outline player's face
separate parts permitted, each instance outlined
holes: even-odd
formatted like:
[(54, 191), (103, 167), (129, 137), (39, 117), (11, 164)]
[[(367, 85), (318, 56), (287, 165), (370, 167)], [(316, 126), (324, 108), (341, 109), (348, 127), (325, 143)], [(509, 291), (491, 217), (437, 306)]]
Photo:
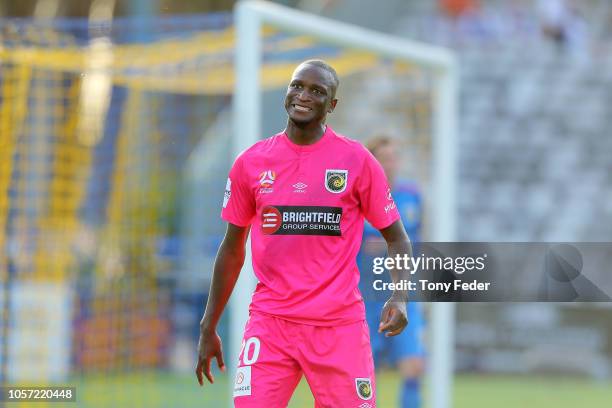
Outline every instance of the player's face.
[(299, 66), (294, 73), (287, 90), (285, 101), (285, 108), (289, 116), (290, 120), (299, 126), (303, 126), (313, 123), (324, 123), (327, 113), (331, 113), (335, 107), (337, 100), (333, 97), (334, 89), (334, 83), (331, 74), (322, 68), (308, 64)]
[(383, 168), (388, 179), (391, 184), (398, 173), (399, 169), (399, 161), (397, 153), (398, 146), (392, 143), (381, 146), (375, 150), (374, 155), (379, 162)]

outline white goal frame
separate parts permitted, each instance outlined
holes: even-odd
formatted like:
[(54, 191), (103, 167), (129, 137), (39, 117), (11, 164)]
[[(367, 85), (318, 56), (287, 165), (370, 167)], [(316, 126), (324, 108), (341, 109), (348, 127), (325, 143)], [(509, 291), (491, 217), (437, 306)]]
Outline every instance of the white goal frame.
[[(309, 35), (337, 45), (358, 48), (423, 67), (434, 72), (433, 132), (432, 149), (432, 210), (435, 215), (432, 219), (432, 241), (443, 242), (453, 242), (456, 236), (456, 177), (458, 89), (458, 65), (453, 53), (446, 49), (412, 41), (339, 22), (263, 1), (239, 1), (234, 10), (236, 32), (235, 89), (233, 97), (234, 126), (232, 140), (234, 156), (258, 141), (261, 135), (261, 100), (260, 73), (262, 54), (262, 25), (267, 24), (293, 33)], [(451, 404), (453, 367), (454, 327), (454, 303), (433, 303), (432, 307), (431, 326), (432, 340), (430, 352), (428, 400), (430, 408), (449, 408)], [(230, 302), (230, 340), (228, 358), (229, 383), (232, 388), (243, 332), (248, 316), (248, 308), (256, 281), (252, 267), (249, 241), (247, 245), (247, 258)]]

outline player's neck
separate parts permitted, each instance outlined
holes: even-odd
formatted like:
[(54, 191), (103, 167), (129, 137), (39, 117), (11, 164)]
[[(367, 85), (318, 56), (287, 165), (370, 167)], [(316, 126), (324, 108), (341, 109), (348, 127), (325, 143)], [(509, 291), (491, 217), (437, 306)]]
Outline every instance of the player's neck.
[(303, 127), (298, 126), (292, 120), (288, 120), (287, 126), (285, 132), (289, 139), (294, 143), (298, 145), (310, 145), (315, 143), (321, 139), (325, 132), (327, 126), (323, 123), (318, 123), (311, 125), (310, 124)]

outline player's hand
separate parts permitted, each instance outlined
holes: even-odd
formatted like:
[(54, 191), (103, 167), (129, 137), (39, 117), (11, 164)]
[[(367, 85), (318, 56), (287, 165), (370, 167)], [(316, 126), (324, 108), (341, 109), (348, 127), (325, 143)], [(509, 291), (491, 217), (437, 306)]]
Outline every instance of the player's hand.
[(203, 385), (203, 376), (205, 376), (212, 385), (214, 382), (214, 378), (211, 372), (211, 360), (216, 357), (218, 365), (223, 373), (225, 370), (225, 365), (223, 360), (221, 339), (215, 331), (209, 331), (202, 329), (200, 335), (198, 346), (198, 361), (195, 371), (198, 381), (201, 386)]
[(395, 301), (390, 299), (390, 300), (386, 302), (383, 308), (381, 316), (381, 320), (378, 331), (380, 333), (386, 332), (385, 337), (395, 336), (401, 333), (404, 328), (408, 325), (407, 313), (406, 308), (406, 303), (401, 301)]

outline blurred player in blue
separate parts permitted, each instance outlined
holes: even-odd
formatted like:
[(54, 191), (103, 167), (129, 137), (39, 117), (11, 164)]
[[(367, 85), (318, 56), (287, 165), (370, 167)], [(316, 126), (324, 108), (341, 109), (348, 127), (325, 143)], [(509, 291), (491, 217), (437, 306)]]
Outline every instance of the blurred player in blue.
[[(366, 222), (361, 251), (358, 259), (361, 271), (360, 289), (365, 301), (367, 321), (370, 329), (371, 342), (376, 368), (386, 365), (396, 367), (402, 377), (399, 406), (403, 408), (419, 408), (421, 404), (420, 381), (425, 368), (424, 358), (425, 354), (422, 337), (424, 326), (424, 321), (421, 303), (408, 301), (407, 311), (409, 324), (400, 335), (388, 338), (377, 332), (384, 301), (378, 299), (371, 283), (377, 278), (372, 271), (372, 257), (385, 256), (385, 242), (378, 231)], [(380, 135), (367, 140), (366, 146), (382, 165), (392, 190), (392, 194), (402, 219), (403, 224), (414, 246), (413, 253), (417, 253), (420, 240), (422, 217), (422, 200), (416, 184), (397, 179), (399, 168), (398, 143), (390, 136)]]

